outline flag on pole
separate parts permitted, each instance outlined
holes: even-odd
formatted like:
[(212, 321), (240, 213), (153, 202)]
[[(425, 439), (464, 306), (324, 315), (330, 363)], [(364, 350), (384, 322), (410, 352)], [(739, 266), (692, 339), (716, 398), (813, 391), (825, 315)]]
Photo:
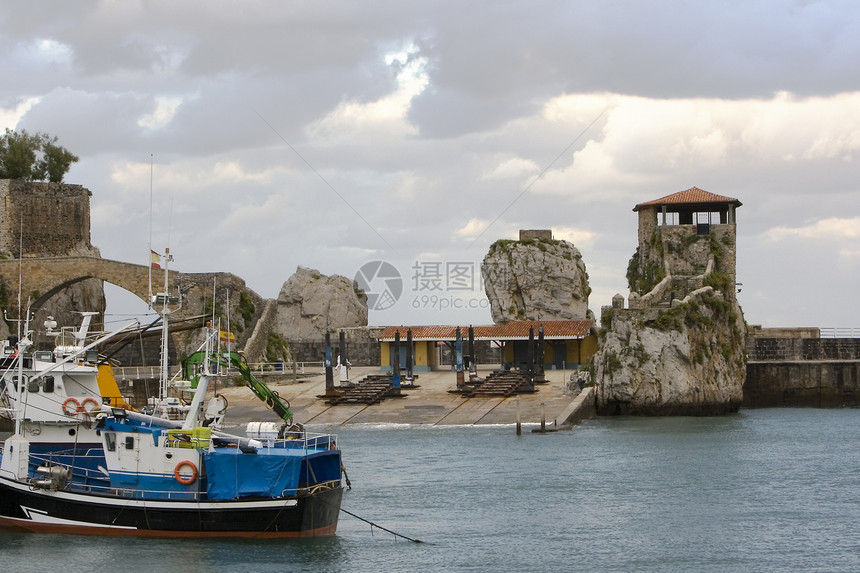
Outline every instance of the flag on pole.
[(232, 332), (222, 329), (219, 334), (221, 342), (228, 343), (232, 344), (236, 342), (235, 336)]
[(161, 259), (162, 259), (161, 255), (156, 252), (151, 250), (151, 268), (157, 269), (161, 269)]

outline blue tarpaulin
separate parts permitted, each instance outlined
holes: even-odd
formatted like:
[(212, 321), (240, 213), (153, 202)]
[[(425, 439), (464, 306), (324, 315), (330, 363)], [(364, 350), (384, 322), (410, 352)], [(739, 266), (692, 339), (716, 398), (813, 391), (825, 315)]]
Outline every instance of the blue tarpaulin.
[(340, 452), (336, 450), (322, 450), (308, 454), (308, 464), (304, 464), (301, 474), (301, 483), (318, 483), (333, 480), (340, 480), (341, 474), (341, 463)]
[(260, 449), (256, 454), (244, 453), (238, 448), (227, 447), (203, 453), (207, 479), (207, 495), (210, 500), (227, 500), (250, 496), (273, 497), (294, 494), (298, 485), (304, 454), (303, 450), (274, 449), (276, 450)]

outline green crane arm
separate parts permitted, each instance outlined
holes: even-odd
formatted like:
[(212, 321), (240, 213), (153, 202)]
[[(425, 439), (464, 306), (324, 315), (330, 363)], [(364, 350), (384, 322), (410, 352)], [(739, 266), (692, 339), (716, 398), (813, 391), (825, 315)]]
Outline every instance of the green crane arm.
[[(250, 368), (242, 355), (236, 352), (232, 352), (228, 354), (210, 356), (210, 361), (215, 362), (222, 366), (226, 366), (229, 358), (229, 364), (236, 368), (242, 376), (246, 384), (254, 394), (279, 416), (282, 420), (288, 424), (292, 422), (293, 415), (288, 401), (280, 397), (278, 393), (252, 375)], [(199, 351), (194, 353), (184, 361), (186, 377), (192, 382), (192, 387), (196, 387), (198, 376), (196, 366), (204, 362), (205, 358), (205, 352)]]

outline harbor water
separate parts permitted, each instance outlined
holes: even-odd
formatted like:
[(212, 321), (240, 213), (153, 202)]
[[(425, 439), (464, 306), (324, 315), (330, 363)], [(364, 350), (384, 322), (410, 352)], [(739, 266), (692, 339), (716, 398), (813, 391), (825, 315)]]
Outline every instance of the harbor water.
[(0, 532), (0, 553), (6, 571), (170, 571), (193, 572), (286, 571), (352, 572), (369, 571), (859, 571), (860, 564), (860, 409), (747, 409), (734, 416), (699, 418), (600, 418), (586, 422), (570, 431), (516, 436), (513, 426), (473, 427), (345, 427), (336, 429), (353, 489), (344, 493), (343, 509), (422, 543), (412, 543), (343, 513), (336, 538), (272, 541), (236, 540), (201, 541), (106, 538)]

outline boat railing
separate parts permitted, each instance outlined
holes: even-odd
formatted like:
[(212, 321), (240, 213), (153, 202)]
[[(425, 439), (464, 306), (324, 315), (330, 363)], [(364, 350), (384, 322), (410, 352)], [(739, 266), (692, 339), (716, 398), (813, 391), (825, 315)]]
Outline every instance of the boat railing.
[(205, 491), (193, 490), (185, 491), (165, 490), (150, 490), (138, 488), (117, 488), (106, 485), (71, 482), (67, 487), (67, 491), (78, 493), (116, 497), (127, 499), (134, 499), (148, 501), (198, 501), (204, 497)]
[(273, 443), (277, 447), (282, 447), (309, 450), (330, 449), (337, 449), (337, 436), (333, 434), (311, 433), (306, 432), (296, 433), (292, 435), (288, 432), (283, 439), (278, 440)]

